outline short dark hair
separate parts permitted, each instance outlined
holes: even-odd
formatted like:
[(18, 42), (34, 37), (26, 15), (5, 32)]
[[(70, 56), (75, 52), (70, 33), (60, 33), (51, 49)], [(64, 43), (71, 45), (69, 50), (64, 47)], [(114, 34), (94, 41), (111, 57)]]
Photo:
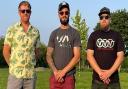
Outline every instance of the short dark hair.
[(27, 1), (23, 1), (19, 3), (18, 9), (19, 9), (21, 5), (27, 5), (31, 10), (31, 6), (29, 2)]

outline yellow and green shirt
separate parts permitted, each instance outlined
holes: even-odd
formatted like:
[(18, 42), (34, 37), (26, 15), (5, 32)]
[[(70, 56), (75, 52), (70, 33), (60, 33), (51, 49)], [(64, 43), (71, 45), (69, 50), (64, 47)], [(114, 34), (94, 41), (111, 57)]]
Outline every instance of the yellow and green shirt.
[(9, 27), (6, 35), (4, 43), (5, 45), (8, 44), (11, 48), (11, 53), (9, 61), (10, 61), (9, 66), (9, 73), (17, 77), (18, 78), (33, 78), (35, 75), (35, 71), (34, 66), (36, 65), (35, 50), (37, 48), (39, 48), (40, 44), (40, 35), (38, 29), (37, 29), (31, 25), (29, 27), (27, 32), (25, 33), (23, 28), (20, 22), (17, 23)]

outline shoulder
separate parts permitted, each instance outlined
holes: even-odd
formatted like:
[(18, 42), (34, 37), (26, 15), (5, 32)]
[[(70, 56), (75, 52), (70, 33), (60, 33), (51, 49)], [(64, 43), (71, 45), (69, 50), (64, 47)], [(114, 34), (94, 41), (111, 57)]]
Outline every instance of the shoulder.
[(111, 30), (111, 33), (116, 36), (120, 36), (122, 35), (118, 32), (113, 30)]
[(32, 25), (31, 24), (31, 28), (35, 33), (39, 34), (40, 33), (37, 27), (36, 27)]
[(52, 35), (56, 34), (59, 30), (60, 28), (59, 27), (55, 29), (51, 32), (51, 36)]
[(14, 23), (7, 28), (8, 33), (9, 32), (12, 32), (16, 30), (19, 26), (19, 22), (15, 23)]
[(80, 34), (78, 30), (73, 27), (70, 26), (70, 32), (73, 34)]
[(102, 32), (99, 30), (95, 30), (97, 31), (93, 31), (91, 34), (91, 36), (96, 35)]

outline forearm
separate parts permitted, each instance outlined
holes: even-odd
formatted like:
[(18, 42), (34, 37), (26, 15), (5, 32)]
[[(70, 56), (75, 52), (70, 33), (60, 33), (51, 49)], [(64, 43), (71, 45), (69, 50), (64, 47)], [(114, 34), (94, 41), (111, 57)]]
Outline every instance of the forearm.
[(11, 53), (11, 51), (9, 50), (11, 50), (10, 46), (6, 45), (4, 45), (3, 50), (3, 55), (7, 64), (9, 65), (10, 61), (9, 61)]
[(88, 63), (89, 61), (91, 68), (92, 66), (92, 69), (96, 71), (96, 73), (100, 74), (101, 70), (97, 63), (98, 62), (96, 62), (94, 57), (89, 57), (91, 56), (87, 57)]
[(100, 68), (95, 59), (93, 55), (94, 53), (94, 51), (89, 49), (87, 51), (87, 59), (90, 64), (90, 65), (92, 68), (92, 69), (96, 71), (96, 73), (100, 74), (102, 70)]
[(9, 54), (8, 57), (5, 57), (6, 62), (9, 66), (10, 60), (9, 62), (10, 56)]
[(7, 53), (8, 52), (3, 52), (3, 55), (7, 64), (9, 65), (10, 61), (9, 63), (10, 56), (10, 53), (9, 52)]
[(55, 67), (52, 56), (53, 50), (53, 48), (49, 47), (47, 48), (46, 59), (49, 66), (52, 70), (53, 72), (57, 71), (56, 67)]
[(120, 52), (116, 54), (118, 55), (117, 56), (116, 60), (113, 65), (109, 70), (112, 75), (117, 69), (118, 71), (119, 66), (120, 66), (124, 59), (124, 52)]
[(80, 59), (80, 47), (74, 47), (73, 50), (74, 56), (68, 64), (62, 71), (65, 73), (66, 73), (72, 69), (78, 62)]
[(68, 72), (77, 64), (80, 59), (79, 57), (73, 57), (69, 63), (62, 71), (64, 71), (66, 74)]
[(48, 54), (46, 58), (47, 60), (47, 62), (50, 68), (51, 68), (53, 72), (56, 71), (57, 71), (57, 70), (53, 62), (53, 60)]

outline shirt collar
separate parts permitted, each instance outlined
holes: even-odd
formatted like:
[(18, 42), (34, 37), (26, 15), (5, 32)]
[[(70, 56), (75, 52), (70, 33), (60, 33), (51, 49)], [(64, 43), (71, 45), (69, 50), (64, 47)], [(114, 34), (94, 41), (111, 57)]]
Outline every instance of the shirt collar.
[[(21, 27), (22, 27), (22, 26), (21, 22), (18, 22), (17, 25)], [(29, 29), (34, 27), (30, 24), (28, 29)]]

